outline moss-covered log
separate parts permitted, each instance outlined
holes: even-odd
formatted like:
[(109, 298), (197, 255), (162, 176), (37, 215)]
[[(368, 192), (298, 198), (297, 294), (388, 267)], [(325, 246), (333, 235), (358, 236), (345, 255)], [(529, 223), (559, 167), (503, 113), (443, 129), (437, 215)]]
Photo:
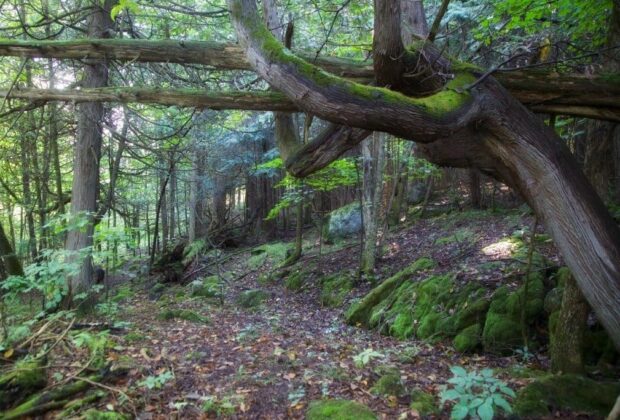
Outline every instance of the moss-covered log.
[(0, 374), (0, 410), (6, 409), (9, 406), (19, 402), (33, 393), (45, 387), (47, 382), (44, 366), (44, 361), (39, 358), (34, 360), (26, 360), (18, 362), (7, 371)]
[[(70, 401), (72, 397), (90, 388), (93, 385), (89, 382), (81, 380), (76, 380), (61, 386), (56, 387), (35, 395), (16, 407), (1, 414), (0, 415), (0, 420), (9, 420), (33, 416), (44, 413), (51, 410), (63, 407)], [(90, 381), (98, 382), (102, 380), (102, 375), (97, 374), (89, 377)]]

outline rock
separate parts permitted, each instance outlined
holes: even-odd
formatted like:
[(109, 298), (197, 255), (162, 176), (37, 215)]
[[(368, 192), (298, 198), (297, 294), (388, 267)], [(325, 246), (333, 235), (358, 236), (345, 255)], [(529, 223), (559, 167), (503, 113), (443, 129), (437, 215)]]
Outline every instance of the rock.
[(565, 410), (598, 416), (606, 416), (613, 406), (620, 391), (620, 382), (598, 382), (582, 376), (574, 375), (562, 375), (560, 376), (549, 376), (537, 380), (519, 391), (513, 407), (516, 414), (520, 416), (537, 418), (550, 415), (555, 410)]
[(218, 297), (221, 295), (221, 288), (219, 280), (217, 276), (210, 276), (200, 280), (195, 280), (189, 284), (190, 291), (191, 297), (205, 297), (209, 298)]
[(310, 404), (309, 409), (306, 414), (306, 420), (376, 420), (377, 416), (366, 406), (355, 401), (343, 400), (330, 400), (316, 401)]
[(251, 309), (256, 308), (262, 304), (264, 300), (265, 300), (269, 297), (268, 293), (260, 289), (252, 289), (241, 292), (236, 301), (239, 306), (247, 309)]
[(331, 212), (328, 217), (326, 233), (325, 238), (326, 242), (333, 242), (334, 240), (341, 239), (357, 235), (362, 231), (362, 217), (359, 203), (352, 203)]
[(425, 197), (427, 188), (426, 184), (423, 182), (417, 181), (419, 182), (413, 182), (409, 184), (407, 194), (407, 201), (410, 205), (421, 203)]
[(561, 306), (563, 294), (563, 287), (555, 287), (550, 291), (546, 294), (544, 301), (544, 307), (545, 311), (549, 314), (559, 310)]

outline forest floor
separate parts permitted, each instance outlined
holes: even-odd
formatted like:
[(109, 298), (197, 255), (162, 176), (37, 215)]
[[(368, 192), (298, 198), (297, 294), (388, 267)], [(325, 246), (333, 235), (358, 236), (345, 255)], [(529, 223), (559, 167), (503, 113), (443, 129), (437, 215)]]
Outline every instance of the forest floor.
[[(162, 295), (151, 290), (152, 282), (135, 283), (133, 295), (124, 300), (117, 318), (129, 322), (132, 333), (119, 336), (119, 355), (130, 358), (134, 366), (122, 387), (126, 389), (150, 377), (153, 382), (170, 372), (174, 376), (158, 383), (139, 397), (138, 412), (140, 418), (184, 418), (226, 416), (242, 418), (303, 418), (310, 402), (326, 397), (353, 400), (367, 405), (381, 418), (418, 418), (418, 413), (410, 408), (410, 392), (415, 389), (438, 395), (441, 386), (451, 377), (450, 367), (456, 365), (471, 369), (492, 368), (515, 390), (527, 383), (527, 379), (519, 379), (510, 374), (512, 368), (525, 365), (516, 356), (466, 355), (457, 353), (450, 344), (438, 342), (431, 344), (414, 340), (401, 341), (344, 323), (343, 313), (347, 306), (336, 308), (322, 307), (319, 297), (319, 288), (308, 282), (300, 292), (290, 292), (279, 282), (259, 282), (260, 274), (271, 270), (269, 263), (253, 271), (246, 268), (252, 253), (248, 251), (231, 256), (220, 269), (241, 277), (226, 286), (224, 299), (187, 298), (181, 286), (166, 287)], [(484, 277), (490, 284), (502, 283), (502, 268), (495, 266), (487, 272), (481, 269), (486, 261), (502, 261), (502, 255), (484, 255), (482, 249), (519, 229), (532, 225), (532, 220), (515, 215), (467, 214), (461, 216), (423, 220), (390, 236), (385, 242), (385, 254), (378, 264), (379, 275), (385, 278), (421, 256), (429, 256), (438, 262), (439, 270), (457, 271), (461, 282), (472, 276)], [(320, 257), (313, 248), (300, 265), (314, 264), (322, 275), (357, 266), (358, 246), (340, 244), (339, 250), (326, 252)], [(381, 373), (390, 368), (398, 368), (404, 388), (410, 391), (398, 397), (374, 395), (371, 390)], [(267, 293), (267, 299), (257, 308), (245, 309), (236, 304), (240, 294), (251, 289), (261, 289)], [(203, 322), (157, 319), (163, 308), (190, 310), (204, 317)], [(360, 364), (358, 355), (370, 349), (376, 352), (365, 365)], [(356, 290), (349, 298), (361, 295), (370, 288), (369, 282)], [(437, 240), (453, 237), (442, 246), (436, 246)], [(549, 258), (558, 260), (551, 248), (547, 252)], [(547, 364), (545, 360), (537, 359), (533, 365)], [(438, 417), (450, 417), (445, 409)], [(107, 403), (116, 408), (116, 403), (110, 399)]]
[[(450, 341), (400, 340), (345, 323), (344, 313), (354, 299), (364, 296), (376, 283), (363, 281), (347, 295), (344, 304), (334, 308), (322, 306), (319, 279), (328, 274), (357, 269), (360, 249), (355, 240), (322, 247), (319, 255), (318, 241), (309, 233), (304, 244), (304, 254), (294, 269), (303, 269), (307, 276), (300, 290), (290, 291), (281, 280), (266, 277), (277, 270), (277, 260), (257, 258), (256, 248), (229, 250), (218, 256), (219, 269), (208, 256), (197, 257), (186, 269), (184, 283), (160, 285), (158, 276), (145, 273), (145, 263), (139, 260), (129, 263), (108, 277), (108, 293), (94, 322), (120, 325), (106, 336), (105, 360), (129, 370), (120, 380), (95, 385), (104, 391), (95, 402), (79, 408), (82, 413), (90, 406), (103, 411), (116, 411), (139, 419), (198, 418), (236, 418), (267, 419), (303, 418), (312, 402), (326, 398), (352, 400), (366, 405), (381, 419), (421, 418), (410, 405), (412, 392), (421, 391), (434, 395), (438, 405), (441, 388), (452, 377), (451, 366), (462, 366), (468, 370), (490, 368), (515, 391), (530, 383), (538, 372), (549, 369), (549, 362), (543, 350), (534, 354), (502, 356), (483, 353), (465, 354), (456, 352)], [(502, 238), (530, 230), (535, 221), (526, 213), (514, 210), (500, 213), (469, 211), (420, 220), (389, 234), (383, 243), (383, 255), (377, 264), (377, 280), (385, 279), (422, 257), (431, 257), (436, 263), (435, 273), (454, 273), (457, 284), (475, 280), (488, 286), (490, 296), (499, 285), (517, 286), (505, 272), (511, 260), (502, 247)], [(82, 372), (90, 356), (86, 348), (71, 352), (57, 345), (53, 364), (64, 367), (49, 371), (48, 383), (64, 383)], [(223, 298), (191, 297), (191, 281), (217, 272), (226, 273), (228, 280), (223, 288)], [(399, 395), (376, 394), (373, 389), (381, 375), (397, 369), (401, 384)], [(549, 240), (541, 240), (536, 247), (552, 266), (562, 263)], [(242, 296), (253, 289), (263, 291), (263, 300), (251, 307), (239, 303)], [(590, 418), (577, 413), (556, 413), (551, 418)], [(423, 418), (450, 418), (449, 407)]]

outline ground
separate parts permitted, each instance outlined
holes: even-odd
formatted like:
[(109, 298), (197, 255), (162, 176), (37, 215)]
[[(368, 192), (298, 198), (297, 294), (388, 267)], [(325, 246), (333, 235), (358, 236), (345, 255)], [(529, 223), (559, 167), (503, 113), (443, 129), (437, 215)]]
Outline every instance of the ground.
[[(459, 353), (448, 341), (400, 340), (344, 323), (344, 313), (352, 300), (365, 294), (373, 286), (368, 280), (347, 295), (344, 303), (334, 308), (322, 306), (319, 277), (355, 268), (360, 249), (353, 243), (341, 243), (323, 248), (320, 254), (306, 243), (306, 253), (294, 271), (301, 267), (308, 273), (294, 289), (287, 288), (284, 279), (274, 278), (274, 263), (249, 249), (228, 251), (218, 257), (220, 273), (227, 273), (228, 284), (210, 294), (193, 293), (197, 284), (158, 286), (154, 277), (137, 273), (136, 264), (111, 274), (109, 296), (117, 296), (107, 315), (107, 322), (123, 320), (122, 328), (110, 332), (113, 343), (106, 353), (106, 361), (120, 362), (129, 369), (128, 374), (105, 389), (106, 394), (94, 404), (102, 411), (116, 411), (145, 418), (304, 418), (311, 406), (318, 412), (315, 402), (323, 399), (355, 401), (366, 406), (380, 418), (418, 418), (422, 414), (444, 418), (449, 417), (449, 406), (437, 411), (439, 390), (451, 376), (451, 366), (463, 366), (468, 370), (490, 368), (516, 392), (532, 380), (529, 373), (549, 366), (542, 353), (526, 360), (518, 354), (503, 356)], [(507, 263), (502, 238), (534, 224), (531, 217), (520, 213), (496, 214), (474, 212), (420, 221), (387, 237), (383, 257), (379, 262), (376, 277), (385, 278), (423, 256), (435, 260), (439, 272), (456, 271), (458, 281), (467, 282), (475, 278), (493, 288), (505, 283), (502, 264)], [(194, 273), (185, 282), (208, 277), (208, 259), (197, 259), (186, 272)], [(553, 264), (561, 263), (550, 244), (542, 240), (539, 248)], [(331, 410), (340, 403), (335, 402), (327, 407)], [(278, 245), (276, 255), (284, 254)]]

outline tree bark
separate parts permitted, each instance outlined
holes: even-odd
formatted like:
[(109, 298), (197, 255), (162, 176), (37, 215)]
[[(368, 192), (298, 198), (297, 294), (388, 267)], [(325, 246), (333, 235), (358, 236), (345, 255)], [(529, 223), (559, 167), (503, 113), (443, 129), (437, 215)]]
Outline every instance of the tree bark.
[(568, 374), (572, 373), (579, 374), (583, 373), (584, 368), (583, 359), (583, 355), (584, 335), (588, 316), (590, 311), (590, 307), (578, 287), (572, 275), (569, 274), (565, 279), (561, 308), (558, 315), (557, 323), (552, 333), (550, 345), (551, 367), (553, 372), (557, 373)]
[(10, 242), (1, 224), (0, 225), (0, 258), (4, 264), (4, 267), (8, 275), (23, 276), (24, 274), (23, 269), (21, 263), (18, 258), (12, 247)]
[[(71, 208), (71, 213), (74, 218), (84, 214), (89, 218), (89, 223), (82, 229), (75, 229), (68, 232), (66, 243), (66, 249), (74, 253), (92, 247), (94, 228), (93, 220), (97, 203), (99, 183), (99, 163), (101, 155), (102, 133), (102, 127), (104, 115), (104, 108), (102, 103), (87, 102), (81, 105), (79, 111), (77, 137), (75, 148)], [(88, 25), (88, 35), (93, 38), (100, 38), (108, 36), (112, 24), (110, 13), (113, 1), (107, 0), (101, 5), (99, 1), (91, 0), (92, 11)], [(81, 268), (79, 274), (68, 279), (68, 293), (66, 302), (70, 305), (74, 295), (88, 291), (93, 282), (92, 275), (92, 259), (89, 251), (81, 263)], [(88, 88), (105, 86), (108, 81), (108, 71), (106, 63), (98, 61), (85, 64), (83, 85)]]
[(310, 64), (284, 51), (261, 23), (253, 0), (229, 0), (232, 20), (249, 60), (259, 75), (294, 101), (300, 108), (332, 122), (387, 132), (422, 144), (434, 163), (459, 167), (476, 167), (484, 173), (493, 175), (517, 189), (524, 197), (544, 223), (574, 275), (583, 293), (619, 349), (620, 346), (620, 230), (594, 192), (561, 139), (537, 117), (527, 110), (490, 76), (469, 91), (463, 88), (477, 79), (478, 73), (444, 70), (454, 75), (454, 79), (444, 90), (424, 98), (413, 98), (383, 89), (361, 86), (317, 70)]

